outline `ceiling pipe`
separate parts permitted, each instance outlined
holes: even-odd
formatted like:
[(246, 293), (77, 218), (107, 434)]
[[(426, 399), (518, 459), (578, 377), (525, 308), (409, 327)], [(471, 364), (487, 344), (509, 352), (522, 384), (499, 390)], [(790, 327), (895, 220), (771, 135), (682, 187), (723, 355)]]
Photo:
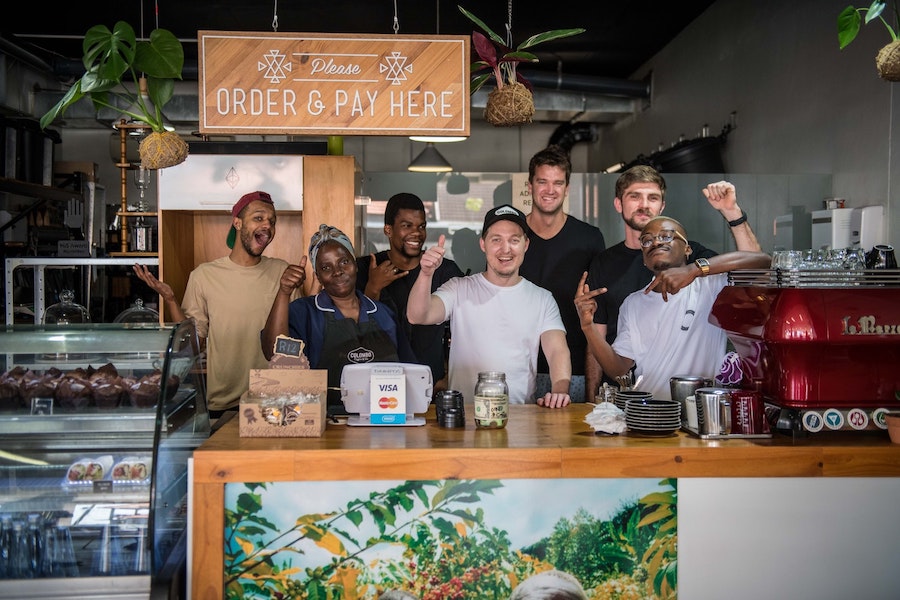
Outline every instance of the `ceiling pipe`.
[(549, 141), (549, 145), (558, 145), (567, 152), (571, 152), (572, 147), (577, 143), (584, 142), (596, 142), (598, 138), (597, 124), (586, 122), (568, 122), (558, 126), (551, 136)]
[(587, 76), (539, 71), (529, 71), (521, 70), (521, 74), (536, 88), (586, 92), (614, 96), (621, 96), (633, 98), (648, 98), (650, 94), (650, 84), (646, 81), (639, 81), (602, 77)]

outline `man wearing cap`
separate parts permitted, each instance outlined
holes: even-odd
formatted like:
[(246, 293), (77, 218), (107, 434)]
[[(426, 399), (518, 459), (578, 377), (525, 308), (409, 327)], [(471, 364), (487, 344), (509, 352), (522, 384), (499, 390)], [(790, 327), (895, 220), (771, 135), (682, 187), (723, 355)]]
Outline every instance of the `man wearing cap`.
[[(365, 293), (367, 297), (383, 302), (398, 316), (404, 332), (418, 361), (431, 367), (435, 391), (446, 389), (445, 346), (444, 340), (445, 324), (425, 325), (411, 325), (406, 318), (406, 310), (409, 293), (420, 272), (420, 261), (427, 235), (426, 213), (424, 204), (418, 196), (410, 193), (399, 193), (392, 196), (387, 203), (384, 216), (384, 232), (389, 242), (389, 248), (381, 252), (357, 258), (357, 288)], [(445, 258), (432, 277), (431, 292), (444, 283), (454, 277), (459, 277), (464, 274), (453, 260)]]
[(267, 362), (259, 343), (259, 336), (279, 288), (279, 281), (288, 264), (285, 260), (263, 256), (264, 249), (273, 241), (276, 228), (276, 214), (272, 197), (264, 191), (254, 191), (241, 197), (232, 209), (232, 224), (226, 242), (231, 251), (229, 255), (198, 265), (189, 276), (183, 300), (180, 307), (170, 286), (158, 280), (142, 265), (134, 265), (135, 274), (161, 295), (175, 322), (188, 318), (194, 319), (201, 344), (205, 343), (207, 355), (207, 399), (211, 416), (219, 416), (223, 411), (237, 406), (240, 397), (248, 388), (248, 374), (251, 369), (267, 368)]
[(529, 244), (529, 231), (525, 214), (510, 205), (503, 205), (486, 212), (480, 243), (488, 267), (483, 273), (450, 279), (431, 294), (431, 279), (443, 260), (445, 237), (441, 235), (437, 245), (427, 249), (420, 260), (421, 272), (410, 293), (407, 309), (408, 321), (414, 324), (434, 324), (450, 319), (452, 340), (449, 361), (449, 386), (471, 399), (479, 371), (497, 370), (506, 373), (510, 403), (521, 404), (534, 401), (538, 350), (542, 350), (547, 358), (552, 384), (551, 390), (535, 401), (540, 405), (555, 408), (568, 405), (571, 370), (570, 355), (558, 307), (551, 293), (523, 278), (518, 272)]

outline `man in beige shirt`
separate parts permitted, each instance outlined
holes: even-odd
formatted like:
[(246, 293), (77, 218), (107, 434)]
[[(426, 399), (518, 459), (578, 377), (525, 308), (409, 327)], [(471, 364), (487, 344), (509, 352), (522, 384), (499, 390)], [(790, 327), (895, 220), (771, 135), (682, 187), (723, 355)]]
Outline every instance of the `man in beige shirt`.
[(261, 350), (259, 334), (265, 325), (268, 314), (278, 290), (280, 279), (288, 265), (285, 260), (263, 256), (264, 249), (275, 239), (276, 215), (273, 201), (267, 192), (257, 191), (244, 195), (232, 208), (232, 225), (226, 242), (232, 250), (229, 255), (198, 265), (190, 274), (182, 303), (178, 303), (171, 287), (157, 279), (142, 265), (134, 265), (134, 272), (162, 297), (175, 322), (190, 318), (194, 320), (199, 337), (207, 352), (207, 398), (211, 416), (216, 417), (226, 410), (236, 407), (242, 394), (248, 389), (250, 369), (266, 368), (268, 364)]

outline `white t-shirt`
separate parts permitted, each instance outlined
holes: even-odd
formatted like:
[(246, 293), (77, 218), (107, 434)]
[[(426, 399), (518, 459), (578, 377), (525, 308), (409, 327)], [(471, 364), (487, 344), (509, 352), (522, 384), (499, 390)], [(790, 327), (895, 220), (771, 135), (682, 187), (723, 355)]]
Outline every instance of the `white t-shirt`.
[(470, 276), (453, 278), (434, 291), (442, 301), (451, 324), (451, 339), (449, 363), (449, 387), (462, 392), (467, 402), (472, 402), (479, 372), (492, 370), (505, 372), (511, 404), (533, 403), (538, 352), (542, 333), (551, 330), (565, 331), (556, 302), (550, 292), (524, 279), (512, 287), (495, 286), (480, 273)]
[(652, 292), (645, 295), (642, 289), (627, 296), (620, 309), (617, 337), (612, 346), (617, 354), (633, 359), (636, 363), (635, 374), (644, 378), (638, 389), (653, 392), (653, 397), (659, 399), (671, 399), (670, 378), (676, 375), (695, 375), (713, 379), (717, 373), (725, 354), (727, 337), (725, 331), (707, 321), (713, 304), (720, 291), (727, 285), (727, 274), (723, 273), (697, 279), (676, 294), (668, 294), (668, 301), (664, 302), (660, 293)]

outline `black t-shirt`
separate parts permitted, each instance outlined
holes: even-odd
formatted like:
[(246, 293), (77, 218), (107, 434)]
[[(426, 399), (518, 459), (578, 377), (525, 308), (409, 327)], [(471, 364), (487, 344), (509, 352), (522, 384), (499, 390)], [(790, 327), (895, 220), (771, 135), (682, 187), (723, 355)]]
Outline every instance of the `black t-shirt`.
[[(434, 382), (445, 377), (444, 335), (446, 324), (426, 325), (411, 325), (408, 321), (406, 313), (409, 293), (420, 272), (418, 265), (405, 277), (399, 278), (382, 290), (380, 298), (376, 298), (394, 311), (409, 342), (413, 352), (421, 364), (430, 366)], [(431, 290), (432, 292), (449, 279), (464, 275), (453, 260), (445, 258), (433, 276)], [(368, 280), (371, 255), (357, 257), (357, 289), (364, 291)], [(380, 264), (388, 259), (388, 251), (382, 251), (375, 254), (376, 264)]]
[[(572, 362), (572, 375), (583, 375), (587, 343), (580, 326), (580, 321), (574, 302), (577, 285), (583, 273), (587, 271), (593, 257), (605, 249), (605, 241), (600, 229), (568, 215), (566, 221), (559, 233), (550, 239), (544, 239), (534, 234), (529, 237), (529, 246), (519, 273), (533, 283), (550, 291), (557, 303), (566, 332), (566, 336)], [(540, 351), (537, 369), (537, 373), (550, 373), (545, 356)]]

